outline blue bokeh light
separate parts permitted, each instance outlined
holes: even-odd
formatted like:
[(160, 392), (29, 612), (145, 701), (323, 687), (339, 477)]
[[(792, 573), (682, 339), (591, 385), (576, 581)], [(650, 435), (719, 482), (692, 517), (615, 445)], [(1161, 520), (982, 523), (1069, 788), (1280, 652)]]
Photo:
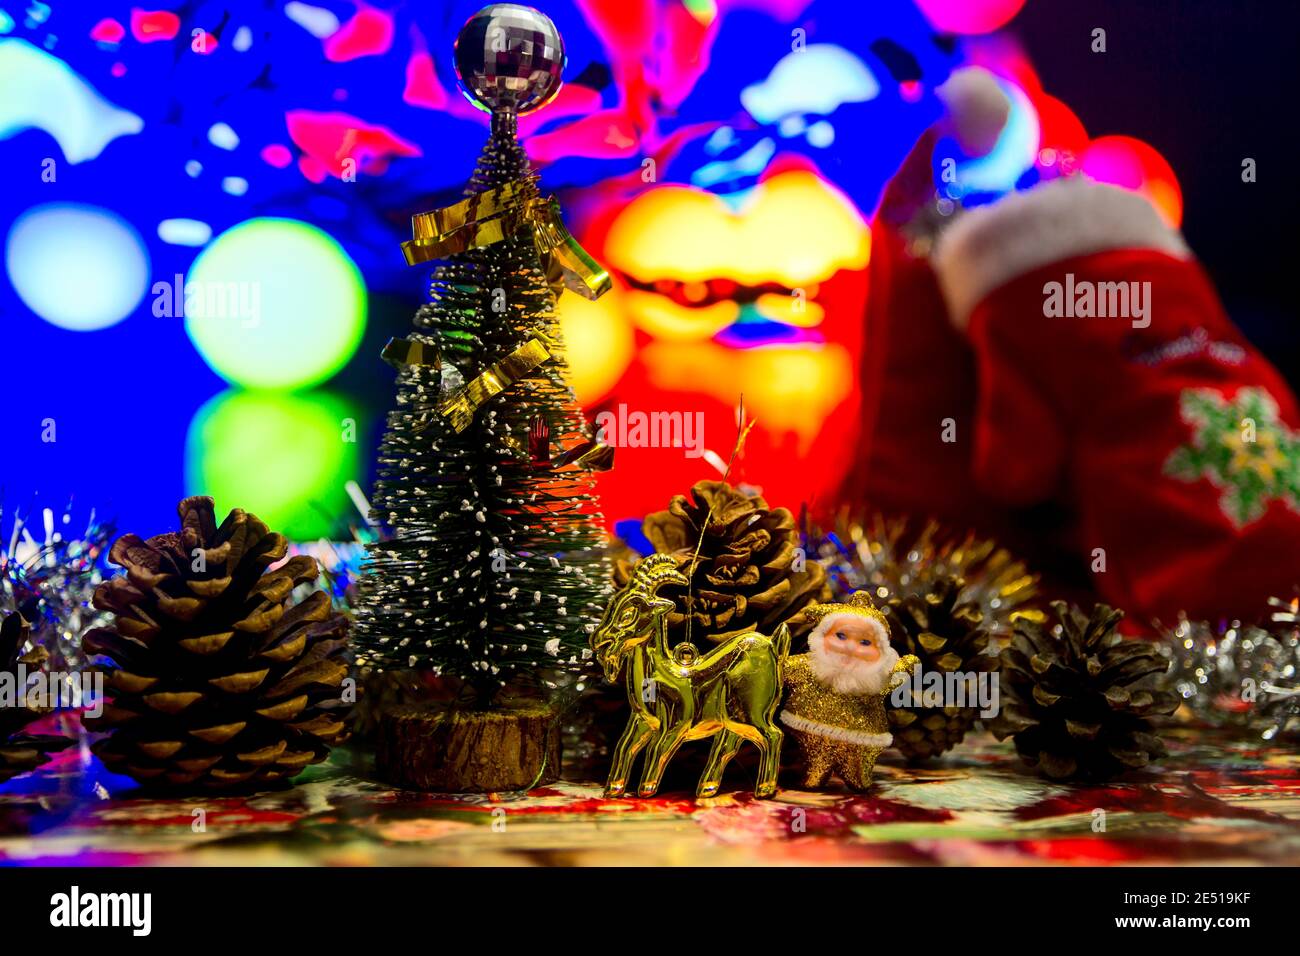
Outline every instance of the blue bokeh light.
[(6, 270), (16, 293), (33, 312), (57, 327), (77, 331), (93, 331), (113, 326), (131, 314), (147, 292), (150, 266), (148, 250), (135, 228), (111, 211), (93, 206), (68, 203), (50, 203), (32, 208), (18, 218), (8, 234), (5, 251)]

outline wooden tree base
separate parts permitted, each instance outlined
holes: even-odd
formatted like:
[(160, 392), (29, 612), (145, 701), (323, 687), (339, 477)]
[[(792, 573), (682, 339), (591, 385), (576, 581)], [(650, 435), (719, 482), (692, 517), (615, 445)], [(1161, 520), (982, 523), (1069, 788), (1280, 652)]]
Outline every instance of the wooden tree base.
[(380, 715), (376, 735), (376, 774), (384, 781), (405, 789), (450, 793), (522, 790), (556, 781), (561, 759), (559, 723), (554, 712), (543, 703), (518, 705), (485, 711), (453, 710), (426, 704), (397, 706)]

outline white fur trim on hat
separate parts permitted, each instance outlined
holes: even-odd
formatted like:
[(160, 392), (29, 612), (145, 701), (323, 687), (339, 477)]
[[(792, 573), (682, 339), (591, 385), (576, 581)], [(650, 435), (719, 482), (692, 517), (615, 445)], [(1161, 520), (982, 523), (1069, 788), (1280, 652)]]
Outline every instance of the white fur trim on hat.
[(781, 722), (795, 730), (830, 739), (861, 746), (886, 748), (892, 745), (892, 735), (887, 733), (879, 734), (839, 727), (812, 720), (783, 709), (779, 715)]
[(974, 308), (991, 292), (1019, 276), (1043, 266), (1072, 257), (1120, 249), (1150, 249), (1183, 259), (1192, 257), (1181, 235), (1167, 226), (1147, 200), (1133, 192), (1077, 177), (1047, 183), (1023, 193), (1013, 194), (989, 206), (975, 208), (958, 217), (941, 235), (931, 258), (954, 325), (964, 329)]

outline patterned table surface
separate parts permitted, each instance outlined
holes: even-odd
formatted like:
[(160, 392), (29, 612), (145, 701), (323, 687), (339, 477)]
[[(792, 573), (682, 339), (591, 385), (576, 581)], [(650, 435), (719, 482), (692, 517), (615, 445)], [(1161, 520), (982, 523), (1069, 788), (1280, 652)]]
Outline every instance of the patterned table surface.
[[(1020, 766), (1009, 746), (975, 734), (953, 756), (929, 768), (907, 768), (886, 755), (877, 771), (877, 786), (868, 795), (783, 789), (774, 800), (760, 801), (742, 791), (698, 802), (679, 792), (648, 800), (605, 800), (596, 782), (565, 781), (524, 794), (442, 796), (394, 790), (353, 772), (347, 750), (302, 775), (293, 788), (251, 796), (195, 799), (156, 799), (136, 795), (129, 780), (108, 775), (86, 750), (68, 752), (43, 770), (0, 786), (0, 864), (181, 865), (518, 865), (877, 864), (899, 865), (1300, 864), (1300, 755), (1293, 745), (1263, 748), (1259, 743), (1177, 730), (1170, 757), (1156, 768), (1106, 786), (1063, 786), (1040, 779)], [(726, 786), (745, 786), (743, 774), (728, 774)]]

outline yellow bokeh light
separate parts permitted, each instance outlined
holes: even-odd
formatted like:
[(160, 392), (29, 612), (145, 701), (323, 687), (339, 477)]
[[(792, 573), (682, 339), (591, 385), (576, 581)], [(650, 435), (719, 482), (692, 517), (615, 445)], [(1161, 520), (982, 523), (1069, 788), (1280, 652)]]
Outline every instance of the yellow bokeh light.
[(719, 401), (730, 402), (743, 393), (746, 407), (768, 433), (792, 433), (797, 436), (800, 454), (807, 453), (828, 415), (850, 396), (853, 379), (853, 363), (848, 350), (838, 345), (795, 344), (766, 346), (738, 351), (713, 343), (654, 343), (644, 350), (643, 357), (652, 385), (665, 390), (704, 393)]
[(807, 300), (811, 293), (798, 296), (773, 294), (762, 295), (755, 302), (758, 312), (765, 318), (799, 328), (812, 328), (820, 325), (824, 317), (824, 309), (818, 303)]
[(665, 296), (639, 290), (629, 290), (623, 297), (628, 315), (636, 325), (656, 338), (668, 341), (690, 341), (710, 338), (736, 321), (740, 314), (740, 306), (729, 300), (720, 301), (704, 307), (691, 307), (677, 304)]
[(846, 197), (811, 171), (793, 170), (781, 173), (755, 186), (742, 210), (734, 213), (720, 197), (693, 187), (666, 184), (641, 194), (618, 216), (607, 237), (605, 255), (612, 266), (642, 281), (665, 278), (686, 282), (725, 278), (750, 286), (776, 282), (794, 289), (827, 279), (841, 269), (863, 269), (868, 262), (871, 236), (860, 214)]
[(600, 400), (614, 387), (632, 359), (634, 348), (633, 330), (621, 314), (620, 291), (616, 288), (594, 302), (575, 295), (560, 296), (557, 311), (570, 370), (570, 381), (579, 402), (587, 406)]

